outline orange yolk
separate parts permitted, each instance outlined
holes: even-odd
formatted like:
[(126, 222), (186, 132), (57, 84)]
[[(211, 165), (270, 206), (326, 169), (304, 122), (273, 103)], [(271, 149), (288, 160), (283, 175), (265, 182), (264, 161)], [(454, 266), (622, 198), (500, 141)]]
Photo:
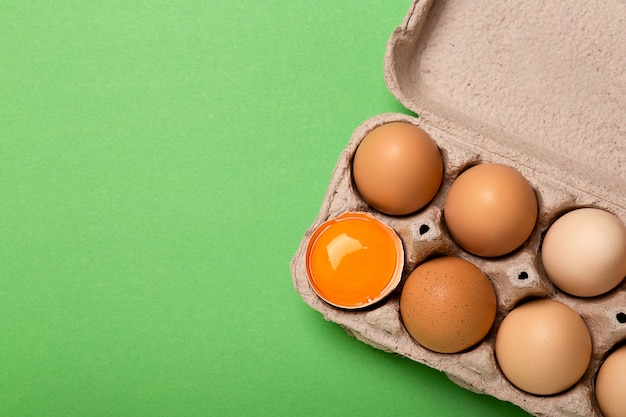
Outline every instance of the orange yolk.
[(392, 229), (369, 214), (363, 213), (347, 213), (326, 222), (316, 229), (309, 242), (307, 250), (306, 268), (310, 283), (317, 294), (328, 303), (343, 308), (359, 308), (375, 303), (390, 293), (400, 281), (404, 259), (401, 241)]

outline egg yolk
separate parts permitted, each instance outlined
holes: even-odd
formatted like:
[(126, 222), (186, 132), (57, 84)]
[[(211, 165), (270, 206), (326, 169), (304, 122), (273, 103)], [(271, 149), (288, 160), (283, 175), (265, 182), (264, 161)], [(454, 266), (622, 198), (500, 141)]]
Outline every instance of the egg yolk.
[(326, 302), (341, 308), (358, 308), (367, 306), (380, 300), (390, 293), (400, 281), (404, 256), (400, 239), (390, 227), (366, 213), (347, 213), (326, 222), (316, 229), (308, 244), (306, 258), (306, 269), (312, 288)]

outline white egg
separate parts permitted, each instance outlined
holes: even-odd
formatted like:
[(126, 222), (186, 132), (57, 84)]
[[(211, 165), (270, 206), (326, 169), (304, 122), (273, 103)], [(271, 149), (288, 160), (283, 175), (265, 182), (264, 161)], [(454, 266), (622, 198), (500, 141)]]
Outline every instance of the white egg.
[(549, 279), (561, 290), (574, 296), (587, 297), (596, 296), (607, 292), (619, 285), (626, 275), (626, 228), (619, 218), (607, 211), (595, 208), (582, 208), (567, 213), (555, 221), (548, 230), (544, 239), (541, 252), (543, 266)]

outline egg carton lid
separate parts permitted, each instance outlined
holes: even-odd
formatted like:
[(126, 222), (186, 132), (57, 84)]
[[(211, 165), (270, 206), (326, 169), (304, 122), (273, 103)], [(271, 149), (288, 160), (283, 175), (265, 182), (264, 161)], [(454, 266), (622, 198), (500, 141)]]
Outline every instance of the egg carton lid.
[(471, 2), (460, 0), (414, 0), (402, 24), (393, 33), (388, 43), (384, 64), (387, 87), (405, 107), (419, 115), (422, 125), (445, 131), (465, 144), (489, 150), (525, 166), (541, 176), (561, 181), (569, 186), (616, 205), (622, 209), (626, 208), (626, 119), (623, 112), (626, 108), (626, 4), (625, 0), (591, 1), (566, 0), (560, 2), (497, 0)]

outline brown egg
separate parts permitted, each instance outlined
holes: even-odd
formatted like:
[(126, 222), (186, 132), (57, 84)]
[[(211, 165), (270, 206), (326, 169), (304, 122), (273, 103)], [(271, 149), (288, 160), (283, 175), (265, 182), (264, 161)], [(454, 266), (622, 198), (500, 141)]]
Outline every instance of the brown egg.
[(443, 162), (438, 147), (426, 132), (413, 124), (402, 122), (394, 122), (385, 124), (371, 131), (363, 140), (358, 147), (353, 160), (352, 168), (353, 178), (358, 192), (367, 203), (377, 210), (390, 215), (405, 215), (419, 210), (432, 200), (439, 188), (443, 174)]
[(595, 384), (596, 392), (596, 399), (604, 417), (615, 417), (626, 416), (626, 345), (623, 345), (611, 353), (602, 364), (597, 375)]
[(592, 343), (589, 331), (582, 318), (571, 308), (557, 301), (546, 299), (541, 299), (524, 303), (512, 310), (505, 318), (501, 324), (497, 334), (495, 348), (497, 361), (503, 373), (512, 384), (529, 393), (540, 395), (550, 395), (558, 393), (572, 386), (583, 376), (590, 362), (592, 350)]
[(426, 262), (417, 267), (409, 276), (402, 290), (400, 301), (400, 311), (403, 322), (410, 335), (423, 346), (433, 351), (441, 353), (456, 353), (467, 349), (477, 344), (487, 335), (494, 321), (496, 312), (496, 296), (492, 284), (486, 276), (478, 267), (463, 259), (454, 257), (441, 257)]
[(515, 169), (505, 165), (492, 163), (485, 163), (470, 168), (462, 173), (453, 183), (448, 193), (444, 207), (444, 217), (451, 236), (464, 249), (479, 256), (494, 257), (508, 254), (522, 245), (531, 234), (537, 221), (538, 207), (537, 200), (533, 189), (526, 179)]

